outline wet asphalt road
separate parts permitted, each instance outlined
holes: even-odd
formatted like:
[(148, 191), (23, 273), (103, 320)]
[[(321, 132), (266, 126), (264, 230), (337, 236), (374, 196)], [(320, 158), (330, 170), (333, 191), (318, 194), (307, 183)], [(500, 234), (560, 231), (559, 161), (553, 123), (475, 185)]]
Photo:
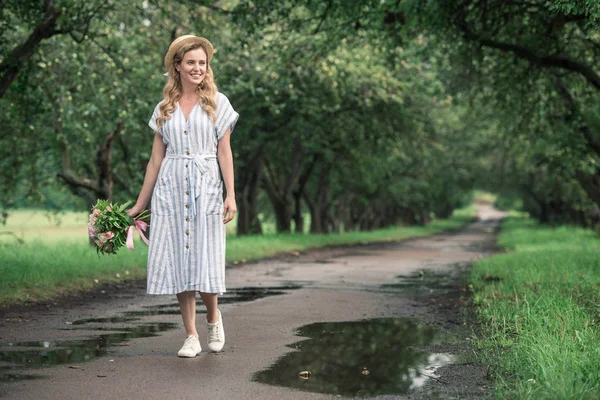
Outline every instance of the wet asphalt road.
[[(206, 353), (205, 315), (198, 314), (197, 324), (204, 350), (197, 358), (179, 359), (176, 354), (186, 335), (175, 305), (175, 296), (146, 296), (142, 288), (133, 288), (103, 300), (46, 311), (7, 313), (0, 322), (0, 373), (0, 397), (14, 399), (198, 399), (316, 399), (339, 398), (334, 395), (303, 391), (301, 379), (299, 389), (261, 383), (253, 380), (258, 372), (267, 369), (281, 357), (293, 351), (289, 346), (302, 340), (294, 330), (308, 324), (381, 318), (408, 318), (419, 323), (443, 325), (443, 315), (416, 301), (409, 290), (390, 290), (382, 285), (399, 282), (398, 275), (411, 276), (434, 273), (446, 274), (465, 264), (490, 254), (501, 214), (484, 205), (479, 205), (481, 219), (458, 232), (388, 244), (314, 251), (228, 269), (227, 288), (256, 288), (256, 290), (239, 291), (229, 298), (230, 302), (221, 305), (227, 341), (223, 352), (216, 354)], [(274, 375), (296, 376), (305, 366), (283, 365)], [(418, 392), (420, 386), (428, 384), (428, 377), (412, 377), (410, 386)], [(39, 358), (45, 352), (50, 352), (62, 343), (71, 343), (73, 348)], [(361, 346), (354, 346), (350, 335), (343, 354), (351, 353)], [(129, 316), (124, 320), (79, 321), (85, 319)], [(288, 287), (271, 296), (259, 288)], [(28, 368), (37, 363), (44, 364), (51, 360), (57, 366)], [(377, 379), (374, 375), (361, 374), (355, 379)], [(379, 398), (407, 398), (400, 395), (386, 395)], [(106, 334), (114, 334), (103, 342), (97, 339)], [(126, 333), (117, 338), (115, 328)], [(81, 338), (97, 338), (85, 343)], [(428, 373), (436, 377), (435, 367)], [(316, 373), (311, 383), (320, 377)], [(379, 334), (367, 331), (366, 335)]]

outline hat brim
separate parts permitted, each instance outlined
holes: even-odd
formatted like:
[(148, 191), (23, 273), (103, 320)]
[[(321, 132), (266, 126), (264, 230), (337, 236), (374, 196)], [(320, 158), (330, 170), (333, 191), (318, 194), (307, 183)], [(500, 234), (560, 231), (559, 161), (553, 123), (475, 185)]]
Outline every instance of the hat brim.
[(172, 66), (173, 58), (178, 51), (183, 47), (189, 45), (195, 44), (199, 44), (206, 51), (207, 55), (207, 62), (210, 63), (212, 59), (214, 53), (214, 49), (210, 41), (205, 38), (197, 36), (191, 35), (186, 35), (178, 38), (173, 41), (170, 46), (165, 56), (164, 63), (165, 68), (167, 72), (164, 74), (167, 76)]

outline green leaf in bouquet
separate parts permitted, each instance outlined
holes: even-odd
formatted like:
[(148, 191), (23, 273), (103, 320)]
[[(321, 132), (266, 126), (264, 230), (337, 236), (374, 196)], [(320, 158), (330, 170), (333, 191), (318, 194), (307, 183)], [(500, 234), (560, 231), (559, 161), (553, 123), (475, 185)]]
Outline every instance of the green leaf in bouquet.
[(133, 201), (128, 201), (122, 205), (119, 209), (118, 208), (119, 212), (125, 212), (125, 211), (129, 206), (132, 202)]

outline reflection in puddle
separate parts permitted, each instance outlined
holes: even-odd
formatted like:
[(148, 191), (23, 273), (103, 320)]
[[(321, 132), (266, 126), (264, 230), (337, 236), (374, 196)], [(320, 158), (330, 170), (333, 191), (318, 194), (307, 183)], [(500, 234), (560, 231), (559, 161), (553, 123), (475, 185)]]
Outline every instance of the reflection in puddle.
[[(225, 304), (248, 302), (271, 296), (280, 295), (284, 294), (289, 290), (299, 289), (302, 286), (294, 285), (289, 286), (267, 287), (249, 287), (232, 289), (220, 296), (218, 301), (220, 305)], [(96, 319), (82, 320), (88, 322), (110, 322), (114, 323), (132, 321), (139, 319), (139, 317), (161, 315), (180, 315), (179, 303), (175, 302), (173, 303), (150, 306), (146, 306), (144, 310), (123, 312), (122, 316), (105, 319)], [(197, 299), (197, 313), (207, 313), (204, 305), (200, 298)], [(77, 321), (72, 324), (76, 324)]]
[[(10, 363), (14, 365), (11, 370), (46, 367), (55, 365), (85, 362), (105, 355), (111, 347), (132, 339), (157, 336), (161, 332), (176, 328), (179, 324), (171, 323), (159, 323), (145, 324), (127, 328), (119, 328), (117, 332), (105, 334), (86, 339), (66, 340), (58, 342), (54, 341), (33, 341), (0, 343), (0, 361)], [(8, 381), (26, 379), (32, 379), (30, 375), (10, 374), (1, 373), (0, 381)]]
[(39, 379), (44, 378), (38, 375), (22, 374), (17, 374), (5, 373), (4, 371), (9, 369), (1, 368), (0, 369), (0, 383), (3, 382), (19, 381)]
[(117, 323), (128, 322), (138, 320), (138, 318), (131, 317), (127, 317), (117, 316), (119, 317), (96, 318), (81, 319), (75, 321), (71, 323), (74, 325), (80, 325), (92, 323)]
[[(411, 319), (385, 318), (350, 322), (328, 323), (319, 323), (307, 325), (298, 329), (298, 335), (311, 338), (289, 346), (298, 350), (284, 356), (268, 369), (257, 373), (252, 379), (257, 382), (300, 389), (306, 391), (346, 396), (373, 396), (387, 394), (403, 394), (421, 386), (434, 375), (437, 369), (454, 361), (454, 356), (446, 354), (428, 354), (410, 347), (419, 346), (440, 342), (442, 339), (433, 328)], [(310, 371), (310, 379), (302, 379), (298, 374), (302, 371)]]
[[(53, 341), (29, 341), (0, 343), (0, 363), (9, 365), (0, 365), (0, 382), (34, 379), (41, 378), (39, 376), (15, 373), (25, 369), (46, 367), (55, 365), (80, 363), (104, 356), (110, 349), (128, 340), (139, 338), (157, 336), (161, 332), (175, 328), (180, 325), (176, 323), (155, 322), (140, 324), (135, 322), (146, 316), (165, 315), (180, 315), (178, 302), (148, 307), (144, 310), (123, 312), (122, 315), (102, 318), (89, 318), (73, 321), (71, 330), (89, 330), (111, 332), (84, 339)], [(287, 291), (302, 287), (294, 285), (276, 287), (251, 287), (232, 289), (219, 297), (219, 304), (225, 304), (247, 302), (270, 296), (283, 294)], [(198, 314), (206, 312), (201, 300), (198, 300)]]
[(458, 359), (454, 355), (443, 353), (436, 353), (428, 355), (427, 363), (411, 370), (412, 383), (409, 389), (416, 389), (421, 387), (432, 377), (436, 377), (435, 372), (442, 367), (454, 363)]
[(415, 294), (429, 294), (434, 293), (439, 294), (446, 293), (452, 290), (456, 290), (457, 284), (457, 279), (455, 275), (447, 272), (445, 273), (432, 271), (428, 270), (429, 271), (421, 271), (413, 275), (406, 276), (400, 275), (396, 277), (400, 280), (398, 282), (391, 284), (385, 284), (381, 285), (381, 289), (400, 289)]

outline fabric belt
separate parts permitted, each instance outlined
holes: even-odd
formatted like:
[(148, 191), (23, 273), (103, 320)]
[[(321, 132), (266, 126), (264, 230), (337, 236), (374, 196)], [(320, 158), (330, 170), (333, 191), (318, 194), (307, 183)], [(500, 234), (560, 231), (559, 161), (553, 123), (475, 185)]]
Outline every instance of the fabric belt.
[(192, 218), (196, 216), (196, 200), (201, 194), (202, 177), (209, 171), (209, 167), (207, 163), (207, 160), (217, 159), (217, 154), (199, 153), (189, 155), (177, 154), (167, 154), (164, 158), (175, 159), (187, 159), (192, 160), (194, 168), (188, 168), (190, 187), (190, 193), (189, 193), (191, 213)]

